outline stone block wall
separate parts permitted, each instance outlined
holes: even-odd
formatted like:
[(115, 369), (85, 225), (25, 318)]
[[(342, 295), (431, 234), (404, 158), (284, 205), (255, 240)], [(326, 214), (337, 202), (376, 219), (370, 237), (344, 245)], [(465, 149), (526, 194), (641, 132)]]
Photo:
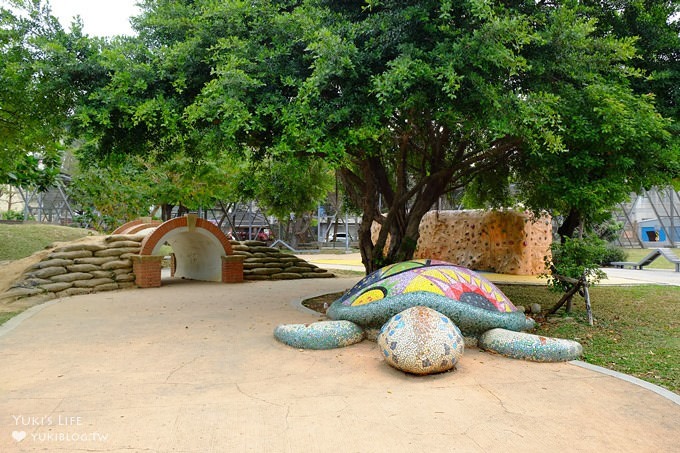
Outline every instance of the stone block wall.
[(520, 275), (537, 275), (544, 271), (544, 258), (549, 252), (549, 248), (552, 242), (552, 228), (551, 219), (547, 216), (534, 220), (529, 213), (513, 211), (493, 211), (467, 210), (465, 211), (431, 211), (424, 216), (421, 222), (419, 231), (420, 235), (414, 257), (436, 259), (477, 270), (486, 270), (500, 273)]

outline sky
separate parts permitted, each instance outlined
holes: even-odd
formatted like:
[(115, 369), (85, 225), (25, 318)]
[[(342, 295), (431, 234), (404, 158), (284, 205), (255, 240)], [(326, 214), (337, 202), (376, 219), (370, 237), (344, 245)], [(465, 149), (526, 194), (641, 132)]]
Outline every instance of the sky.
[(138, 0), (50, 0), (53, 15), (58, 18), (64, 28), (69, 29), (73, 17), (79, 15), (83, 21), (85, 33), (92, 36), (132, 35), (133, 31), (129, 23), (129, 17), (137, 15), (139, 11), (135, 4)]

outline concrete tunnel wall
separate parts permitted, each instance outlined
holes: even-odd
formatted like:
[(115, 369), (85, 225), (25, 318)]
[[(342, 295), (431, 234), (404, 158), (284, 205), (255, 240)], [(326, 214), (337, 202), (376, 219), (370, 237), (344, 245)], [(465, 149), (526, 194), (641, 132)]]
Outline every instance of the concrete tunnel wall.
[(206, 281), (221, 281), (222, 272), (221, 265), (221, 257), (225, 254), (219, 241), (213, 236), (201, 229), (190, 231), (186, 228), (178, 228), (166, 234), (158, 243), (150, 254), (159, 256), (161, 247), (167, 242), (172, 247), (175, 257), (176, 268), (174, 273), (175, 277)]

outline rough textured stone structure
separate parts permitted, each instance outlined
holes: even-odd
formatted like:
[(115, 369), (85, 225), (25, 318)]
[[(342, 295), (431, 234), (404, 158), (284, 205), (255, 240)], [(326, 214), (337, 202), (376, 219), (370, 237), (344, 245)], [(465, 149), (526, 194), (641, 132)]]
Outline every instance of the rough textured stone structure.
[(491, 211), (471, 210), (469, 211), (431, 211), (424, 216), (421, 222), (419, 231), (420, 235), (414, 258), (437, 259), (472, 269), (519, 275), (537, 275), (545, 270), (544, 259), (552, 242), (552, 225), (549, 217), (542, 217), (533, 222), (531, 214), (512, 211)]

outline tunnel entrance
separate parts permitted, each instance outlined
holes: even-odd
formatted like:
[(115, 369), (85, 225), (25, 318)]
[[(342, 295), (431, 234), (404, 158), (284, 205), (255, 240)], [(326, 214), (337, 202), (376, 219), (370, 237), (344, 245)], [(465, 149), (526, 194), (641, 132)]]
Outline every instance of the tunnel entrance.
[(175, 218), (158, 225), (153, 225), (149, 222), (137, 221), (125, 225), (117, 230), (118, 234), (134, 233), (135, 230), (151, 232), (142, 241), (139, 255), (132, 257), (137, 286), (143, 287), (155, 287), (161, 285), (161, 265), (163, 257), (162, 248), (166, 243), (172, 247), (174, 256), (173, 263), (174, 276), (187, 279), (230, 283), (243, 281), (243, 257), (233, 254), (232, 246), (225, 234), (213, 224), (192, 214)]

